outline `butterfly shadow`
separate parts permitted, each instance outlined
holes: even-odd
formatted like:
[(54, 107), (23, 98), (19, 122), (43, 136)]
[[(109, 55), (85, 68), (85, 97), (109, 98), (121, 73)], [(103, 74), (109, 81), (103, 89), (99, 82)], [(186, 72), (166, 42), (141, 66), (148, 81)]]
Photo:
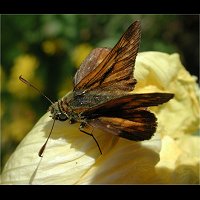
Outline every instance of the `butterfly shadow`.
[[(68, 154), (71, 149), (75, 149), (77, 151), (85, 153), (88, 156), (95, 158), (95, 159), (101, 156), (101, 152), (100, 152), (96, 143), (92, 136), (86, 134), (80, 131), (80, 123), (70, 124), (68, 120), (63, 122), (59, 121), (55, 121), (55, 123), (51, 136), (51, 141), (48, 142), (51, 143), (56, 143), (52, 146), (66, 145), (66, 154)], [(117, 138), (112, 135), (112, 134), (104, 132), (96, 128), (89, 127), (91, 128), (85, 131), (88, 131), (88, 133), (92, 133), (97, 141), (100, 147), (103, 152), (103, 154), (116, 143), (117, 139)], [(43, 127), (42, 131), (44, 132), (44, 142), (46, 141), (45, 140), (48, 136), (52, 127), (53, 121), (54, 120), (49, 120)], [(47, 149), (52, 147), (48, 147), (51, 144), (47, 144)]]
[[(93, 167), (92, 172), (88, 173), (88, 174), (92, 174), (89, 184), (147, 184), (151, 183), (154, 184), (159, 182), (159, 178), (156, 177), (156, 173), (155, 168), (156, 164), (160, 161), (159, 153), (152, 149), (147, 147), (140, 142), (129, 141), (125, 139), (120, 138), (118, 142), (109, 152), (98, 159), (95, 163)], [(87, 180), (87, 173), (82, 178)], [(151, 146), (152, 141), (149, 141)]]

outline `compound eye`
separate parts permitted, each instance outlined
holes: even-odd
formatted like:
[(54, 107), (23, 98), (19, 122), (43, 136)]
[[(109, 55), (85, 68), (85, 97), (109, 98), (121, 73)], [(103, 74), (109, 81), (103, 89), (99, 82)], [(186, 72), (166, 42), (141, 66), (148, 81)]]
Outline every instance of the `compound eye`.
[(62, 113), (60, 113), (59, 116), (59, 121), (66, 121), (68, 118), (66, 114)]

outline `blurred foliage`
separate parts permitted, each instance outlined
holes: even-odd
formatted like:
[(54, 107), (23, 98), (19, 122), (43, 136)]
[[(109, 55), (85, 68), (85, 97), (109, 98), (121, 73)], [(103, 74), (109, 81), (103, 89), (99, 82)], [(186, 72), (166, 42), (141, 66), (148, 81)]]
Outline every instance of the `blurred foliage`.
[(176, 52), (180, 53), (183, 63), (192, 74), (198, 75), (199, 61), (199, 15), (1, 15), (1, 67), (0, 71), (1, 79), (1, 110), (0, 114), (1, 118), (1, 166), (3, 166), (17, 145), (33, 126), (37, 121), (46, 111), (50, 103), (31, 88), (19, 81), (18, 77), (21, 75), (32, 83), (54, 101), (66, 94), (73, 87), (72, 80), (77, 68), (90, 51), (96, 47), (113, 47), (130, 24), (135, 20), (141, 20), (142, 26), (142, 35), (140, 49), (139, 51), (159, 51), (168, 53), (172, 53)]

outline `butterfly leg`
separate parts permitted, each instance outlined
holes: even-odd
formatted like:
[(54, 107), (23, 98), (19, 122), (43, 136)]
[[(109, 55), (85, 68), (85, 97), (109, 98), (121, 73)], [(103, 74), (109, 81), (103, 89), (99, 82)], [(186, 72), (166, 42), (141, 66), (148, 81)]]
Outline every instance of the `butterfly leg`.
[(86, 132), (84, 129), (88, 124), (87, 124), (84, 122), (83, 121), (80, 125), (79, 130), (84, 133), (92, 137), (96, 143), (98, 147), (101, 154), (102, 154), (102, 152), (98, 143), (96, 139), (93, 134), (92, 135), (93, 129), (91, 133)]

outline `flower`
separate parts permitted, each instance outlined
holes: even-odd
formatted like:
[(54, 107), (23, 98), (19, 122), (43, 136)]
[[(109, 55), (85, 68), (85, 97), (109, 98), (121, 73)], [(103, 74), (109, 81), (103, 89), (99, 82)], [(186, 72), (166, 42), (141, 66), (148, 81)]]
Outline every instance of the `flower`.
[(53, 131), (42, 158), (38, 157), (38, 152), (48, 135), (52, 126), (53, 120), (49, 117), (50, 113), (46, 113), (26, 136), (11, 156), (5, 166), (1, 176), (2, 184), (132, 184), (187, 183), (191, 183), (195, 184), (199, 183), (199, 144), (200, 140), (199, 135), (192, 134), (199, 129), (199, 116), (200, 106), (199, 102), (200, 90), (196, 82), (196, 77), (190, 75), (181, 63), (178, 54), (169, 54), (158, 52), (144, 52), (138, 54), (135, 67), (135, 76), (138, 82), (133, 92), (139, 93), (150, 92), (170, 92), (175, 94), (174, 98), (168, 102), (160, 106), (151, 108), (158, 118), (158, 127), (154, 136), (149, 141), (136, 142), (117, 137), (99, 130), (94, 129), (94, 134), (101, 148), (103, 155), (101, 155), (92, 137), (82, 133), (79, 130), (79, 124), (73, 124), (71, 125), (67, 122), (56, 121)]

